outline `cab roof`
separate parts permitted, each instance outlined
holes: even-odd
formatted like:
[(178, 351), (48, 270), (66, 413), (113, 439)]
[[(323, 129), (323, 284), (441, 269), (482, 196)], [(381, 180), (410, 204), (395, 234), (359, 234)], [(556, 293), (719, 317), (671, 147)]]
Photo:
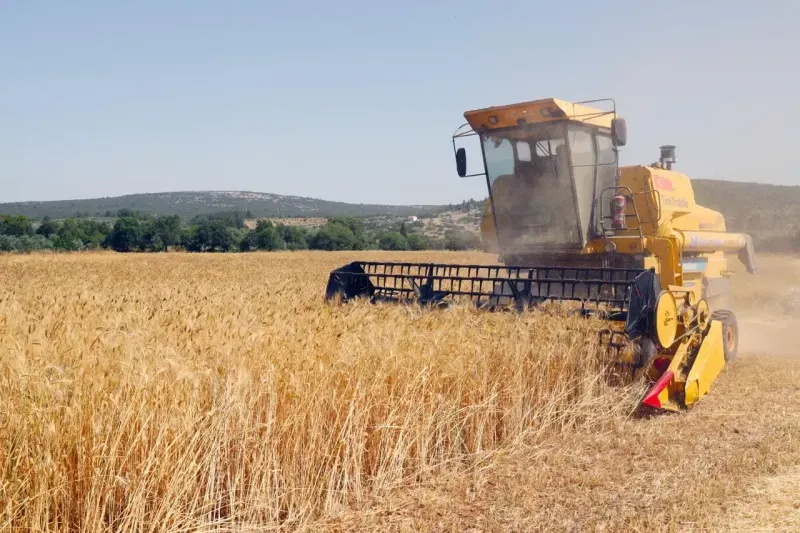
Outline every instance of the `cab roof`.
[(501, 106), (492, 107), (464, 112), (464, 116), (473, 130), (493, 130), (521, 125), (527, 123), (539, 123), (566, 120), (610, 129), (612, 120), (615, 115), (613, 111), (605, 111), (577, 103), (573, 103), (554, 98), (549, 98)]

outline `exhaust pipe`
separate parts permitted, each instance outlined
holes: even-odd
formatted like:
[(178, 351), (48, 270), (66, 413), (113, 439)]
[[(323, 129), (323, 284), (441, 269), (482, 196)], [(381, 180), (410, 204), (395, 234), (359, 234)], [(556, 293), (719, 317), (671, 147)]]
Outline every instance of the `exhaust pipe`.
[(662, 168), (669, 170), (672, 170), (672, 165), (676, 162), (675, 149), (677, 148), (673, 145), (665, 145), (660, 147), (661, 154), (659, 160)]

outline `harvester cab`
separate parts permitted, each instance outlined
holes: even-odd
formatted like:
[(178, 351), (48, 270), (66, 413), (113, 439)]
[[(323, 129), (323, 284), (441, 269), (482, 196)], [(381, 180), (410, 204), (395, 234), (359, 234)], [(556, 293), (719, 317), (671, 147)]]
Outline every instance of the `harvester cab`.
[(555, 98), (525, 103), (465, 112), (466, 122), (453, 136), (458, 174), (463, 177), (468, 176), (466, 148), (456, 148), (457, 141), (472, 136), (479, 137), (485, 169), (478, 174), (486, 177), (493, 217), (492, 226), (504, 262), (515, 264), (573, 264), (576, 260), (589, 266), (595, 266), (603, 262), (579, 255), (589, 242), (603, 233), (603, 222), (598, 200), (604, 191), (616, 186), (617, 164), (617, 148), (626, 144), (626, 129), (624, 119), (617, 117), (615, 110), (603, 111), (581, 104), (573, 104)]
[[(689, 177), (671, 169), (676, 160), (674, 145), (662, 146), (658, 164), (620, 167), (617, 154), (627, 139), (627, 129), (612, 100), (571, 103), (552, 98), (465, 112), (466, 123), (452, 135), (458, 176), (485, 176), (489, 194), (480, 232), (486, 246), (498, 254), (501, 265), (427, 264), (355, 261), (331, 272), (325, 297), (344, 301), (365, 297), (374, 302), (409, 302), (441, 306), (465, 299), (484, 309), (531, 309), (547, 301), (559, 301), (582, 316), (598, 316), (608, 321), (609, 327), (600, 332), (604, 346), (614, 354), (620, 366), (648, 379), (651, 386), (642, 401), (648, 407), (676, 411), (693, 406), (709, 389), (727, 361), (737, 356), (738, 330), (734, 314), (723, 304), (732, 280), (725, 253), (735, 252), (749, 272), (756, 272), (752, 241), (748, 235), (728, 233), (721, 214), (696, 204)], [(483, 170), (469, 175), (466, 148), (458, 147), (459, 141), (476, 135), (479, 141)]]

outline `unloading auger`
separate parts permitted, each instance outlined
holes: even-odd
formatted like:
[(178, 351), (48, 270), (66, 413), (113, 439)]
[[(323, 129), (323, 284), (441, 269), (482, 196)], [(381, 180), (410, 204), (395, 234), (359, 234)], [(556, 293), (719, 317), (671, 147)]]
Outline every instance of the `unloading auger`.
[[(750, 274), (756, 271), (751, 237), (727, 232), (723, 215), (696, 204), (691, 183), (687, 175), (672, 171), (676, 147), (662, 146), (660, 162), (645, 166), (618, 167), (618, 149), (626, 144), (626, 126), (611, 100), (572, 104), (556, 98), (466, 112), (467, 123), (452, 136), (459, 176), (485, 175), (489, 191), (481, 232), (485, 245), (498, 252), (503, 265), (473, 265), (355, 261), (331, 272), (325, 298), (346, 301), (364, 297), (373, 302), (402, 302), (441, 306), (465, 300), (485, 310), (530, 309), (549, 301), (560, 302), (581, 316), (598, 316), (610, 324), (600, 333), (605, 346), (614, 353), (619, 363), (647, 376), (651, 386), (641, 402), (648, 407), (673, 411), (692, 407), (708, 390), (727, 362), (736, 357), (739, 339), (736, 317), (724, 304), (733, 277), (725, 253), (736, 253)], [(479, 136), (485, 171), (468, 175), (465, 148), (456, 148), (456, 142), (470, 136)], [(586, 105), (605, 101), (611, 109), (604, 111)]]

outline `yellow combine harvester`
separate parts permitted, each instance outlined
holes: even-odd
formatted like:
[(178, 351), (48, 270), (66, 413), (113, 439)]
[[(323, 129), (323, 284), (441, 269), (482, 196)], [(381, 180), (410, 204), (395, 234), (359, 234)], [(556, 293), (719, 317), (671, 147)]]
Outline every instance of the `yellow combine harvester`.
[[(671, 169), (676, 157), (674, 146), (662, 146), (660, 162), (646, 166), (618, 167), (618, 149), (626, 144), (626, 126), (611, 100), (571, 103), (553, 98), (465, 112), (466, 123), (452, 136), (459, 176), (485, 175), (490, 193), (481, 230), (485, 242), (498, 254), (504, 266), (355, 262), (331, 272), (327, 290), (328, 300), (367, 297), (374, 301), (413, 301), (441, 306), (465, 298), (486, 309), (529, 308), (550, 300), (573, 302), (577, 313), (607, 319), (612, 326), (601, 333), (604, 344), (617, 355), (619, 363), (646, 375), (651, 384), (642, 404), (655, 408), (675, 411), (693, 406), (709, 389), (727, 361), (737, 356), (738, 330), (734, 314), (723, 307), (732, 277), (725, 254), (735, 252), (751, 274), (756, 271), (751, 237), (727, 232), (722, 214), (697, 205), (689, 177)], [(466, 149), (456, 147), (457, 141), (470, 136), (479, 136), (484, 171), (468, 175)]]

